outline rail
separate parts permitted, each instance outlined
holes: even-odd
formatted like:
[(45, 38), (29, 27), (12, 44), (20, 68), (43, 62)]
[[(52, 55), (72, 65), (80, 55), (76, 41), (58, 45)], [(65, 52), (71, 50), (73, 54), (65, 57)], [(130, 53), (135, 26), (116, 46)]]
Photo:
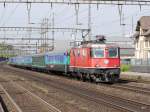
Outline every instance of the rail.
[(119, 110), (127, 112), (146, 112), (150, 111), (150, 105), (140, 102), (129, 99), (125, 99), (117, 96), (114, 96), (112, 95), (99, 92), (91, 91), (87, 89), (80, 87), (81, 88), (74, 86), (76, 85), (70, 85), (63, 83), (62, 83), (59, 81), (50, 80), (45, 78), (41, 78), (40, 76), (33, 76), (33, 74), (27, 75), (26, 76), (23, 72), (22, 75), (22, 76), (28, 78), (33, 79), (31, 80), (35, 80), (41, 83), (54, 87), (54, 88), (63, 90), (70, 93), (74, 94), (83, 98), (85, 98), (98, 104), (103, 104), (109, 107)]
[[(34, 109), (34, 111), (36, 107), (37, 111), (39, 111), (40, 106), (42, 107), (44, 106), (43, 110), (47, 110), (47, 112), (61, 112), (61, 111), (47, 102), (32, 92), (28, 90), (22, 86), (11, 80), (11, 81), (2, 82), (5, 83), (0, 85), (0, 86), (9, 99), (13, 104), (17, 110), (19, 112), (23, 112), (25, 110), (31, 111), (32, 109), (31, 107), (35, 108)], [(18, 103), (19, 101), (20, 103), (19, 97), (22, 97), (20, 98), (23, 100), (23, 98), (29, 101), (32, 99), (33, 99), (33, 103), (30, 104), (33, 104), (29, 106), (31, 108), (28, 108), (28, 105), (25, 105), (29, 103), (30, 102), (23, 103), (23, 105)], [(39, 107), (37, 107), (34, 105), (36, 101), (37, 104), (39, 104)], [(4, 77), (3, 80), (5, 80)], [(10, 84), (5, 84), (8, 83)], [(21, 101), (22, 102), (23, 102), (25, 101)], [(17, 96), (19, 96), (18, 98)]]

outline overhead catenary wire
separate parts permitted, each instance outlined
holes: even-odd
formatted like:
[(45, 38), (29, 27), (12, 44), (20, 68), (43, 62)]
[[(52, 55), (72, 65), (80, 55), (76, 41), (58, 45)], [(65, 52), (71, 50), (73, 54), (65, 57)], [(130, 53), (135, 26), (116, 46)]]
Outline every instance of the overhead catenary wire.
[[(101, 25), (106, 26), (112, 24), (118, 23), (119, 22), (120, 24), (120, 17), (119, 19), (115, 19), (111, 21), (107, 21), (107, 25), (104, 21), (102, 24), (98, 24), (92, 26), (94, 27), (97, 27)], [(124, 20), (128, 19), (132, 16), (135, 16), (133, 17), (137, 16), (137, 12), (136, 14), (137, 11), (133, 13), (125, 17), (124, 16)], [(146, 13), (150, 11), (149, 9), (147, 12), (147, 10), (143, 12), (139, 12), (142, 14), (142, 13)], [(96, 16), (94, 16), (93, 19), (98, 18), (96, 17), (100, 15), (98, 15)], [(128, 25), (128, 24), (127, 23), (127, 25)]]
[(0, 19), (0, 24), (3, 20), (3, 19), (5, 16), (7, 10), (7, 6), (6, 9), (4, 6)]
[(30, 21), (31, 16), (30, 18), (31, 8), (31, 3), (27, 3), (27, 7), (28, 17), (28, 23), (30, 23), (31, 19)]
[(122, 13), (123, 9), (123, 6), (122, 5), (118, 5), (118, 8), (120, 20), (120, 26), (122, 23), (122, 15), (123, 11)]
[(101, 4), (114, 5), (118, 5), (118, 4), (122, 5), (120, 4), (125, 5), (140, 5), (138, 4), (143, 5), (150, 5), (150, 1), (148, 0), (143, 0), (145, 1), (141, 0), (1, 0), (0, 3), (5, 3), (3, 4), (8, 3), (23, 3), (21, 4), (25, 3), (23, 4), (30, 3), (37, 3), (41, 4), (42, 3), (46, 4), (47, 3), (51, 4), (51, 5), (55, 3), (56, 4), (69, 4), (67, 5), (72, 4), (78, 4), (76, 3), (83, 4), (90, 4), (88, 3), (93, 4)]
[(139, 1), (140, 12), (142, 9), (142, 7)]
[(76, 20), (76, 25), (80, 24), (79, 23), (79, 4), (75, 4), (75, 8)]
[[(76, 13), (71, 14), (73, 15), (67, 16), (66, 18), (59, 20), (61, 21), (55, 22), (55, 24), (59, 24), (62, 23), (63, 20), (63, 24), (65, 22), (65, 23), (70, 21), (68, 21), (70, 18), (71, 20), (73, 16), (74, 17)], [(80, 11), (79, 12), (80, 14), (88, 10), (86, 8)], [(66, 19), (67, 21), (65, 21)]]
[(14, 8), (5, 20), (2, 24), (1, 26), (5, 26), (6, 22), (10, 21), (8, 20), (11, 19), (11, 18), (14, 14), (19, 5), (20, 4), (16, 4), (16, 6)]
[[(30, 22), (30, 18), (29, 17), (30, 17), (30, 14), (28, 13), (28, 20)], [(77, 21), (78, 21), (79, 18), (78, 19), (76, 19), (76, 23), (78, 23)], [(64, 22), (70, 22), (68, 20)], [(99, 4), (97, 4), (97, 7)], [(81, 18), (82, 20), (83, 18)], [(78, 15), (76, 16), (77, 17)], [(75, 16), (73, 15), (73, 16)], [(78, 1), (78, 0), (77, 1)], [(52, 4), (51, 5), (52, 5)], [(53, 7), (53, 6), (52, 6)], [(92, 26), (93, 27), (93, 26)]]
[(92, 32), (92, 26), (91, 23), (92, 25), (91, 20), (92, 22), (91, 17), (91, 7), (92, 9), (91, 4), (89, 4), (88, 7), (88, 28), (89, 30), (88, 39), (91, 40)]

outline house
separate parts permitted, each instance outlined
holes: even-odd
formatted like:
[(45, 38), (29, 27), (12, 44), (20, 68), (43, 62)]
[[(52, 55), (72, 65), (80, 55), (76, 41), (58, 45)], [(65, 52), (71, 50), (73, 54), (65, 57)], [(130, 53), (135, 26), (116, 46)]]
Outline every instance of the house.
[(137, 21), (136, 32), (133, 36), (133, 37), (135, 41), (135, 57), (136, 59), (140, 59), (145, 60), (150, 59), (150, 16), (143, 16), (143, 18), (142, 16), (138, 22)]
[(149, 70), (150, 66), (150, 16), (144, 16), (142, 17), (141, 17), (139, 21), (138, 20), (136, 28), (136, 32), (133, 36), (135, 44), (135, 59), (132, 59), (131, 62), (131, 71), (133, 72), (137, 72), (150, 73), (150, 68)]

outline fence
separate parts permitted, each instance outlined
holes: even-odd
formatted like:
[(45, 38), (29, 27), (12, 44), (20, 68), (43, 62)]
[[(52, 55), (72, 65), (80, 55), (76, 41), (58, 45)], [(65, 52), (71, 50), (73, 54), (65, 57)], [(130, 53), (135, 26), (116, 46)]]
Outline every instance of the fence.
[(150, 59), (131, 59), (131, 65), (140, 65), (138, 66), (142, 65), (141, 66), (149, 65), (150, 67)]
[(148, 73), (150, 73), (150, 59), (144, 59), (146, 60), (142, 59), (131, 59), (131, 63), (132, 67), (131, 65), (131, 71), (134, 72)]

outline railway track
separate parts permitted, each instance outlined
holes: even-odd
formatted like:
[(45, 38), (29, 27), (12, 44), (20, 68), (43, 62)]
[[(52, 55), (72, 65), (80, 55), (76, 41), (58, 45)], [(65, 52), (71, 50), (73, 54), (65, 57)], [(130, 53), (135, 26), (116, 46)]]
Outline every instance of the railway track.
[(8, 110), (4, 101), (2, 97), (0, 95), (0, 112), (8, 112)]
[[(28, 73), (28, 75), (24, 73), (20, 74), (20, 75), (26, 78), (34, 80), (47, 85), (54, 87), (54, 88), (63, 90), (63, 91), (71, 93), (81, 97), (89, 100), (90, 101), (94, 102), (98, 104), (102, 104), (112, 108), (114, 108), (121, 111), (122, 112), (149, 112), (150, 110), (150, 105), (142, 103), (142, 102), (135, 101), (130, 99), (125, 99), (117, 96), (113, 96), (113, 95), (100, 92), (96, 92), (85, 88), (79, 87), (81, 88), (74, 86), (76, 85), (69, 85), (61, 82), (57, 80), (57, 81), (44, 78), (45, 77), (35, 76), (31, 73), (32, 74)], [(18, 72), (17, 70), (14, 71)]]
[[(57, 86), (55, 81), (53, 84), (51, 80), (51, 84), (50, 82), (45, 82), (45, 83), (58, 89), (63, 89), (65, 91), (72, 92), (70, 93), (75, 94), (77, 95), (93, 101), (97, 103), (103, 104), (102, 103), (113, 108), (118, 109), (122, 111), (135, 112), (149, 112), (150, 110), (150, 105), (145, 104), (140, 102), (132, 101), (134, 100), (125, 99), (108, 94), (102, 93), (95, 93), (95, 91), (89, 91), (88, 89), (82, 88), (80, 86), (80, 89), (74, 86), (69, 86), (65, 84), (63, 84), (59, 82), (59, 83), (57, 82), (58, 85)], [(59, 86), (62, 85), (64, 86)]]
[(101, 83), (98, 85), (102, 86), (114, 88), (118, 89), (131, 91), (134, 92), (143, 94), (148, 95), (150, 95), (150, 89), (149, 88), (145, 88), (139, 87), (132, 85), (118, 84), (116, 84), (110, 85)]
[[(150, 105), (145, 104), (140, 102), (132, 101), (134, 100), (125, 99), (108, 94), (102, 93), (96, 93), (93, 91), (89, 91), (89, 90), (84, 88), (80, 89), (74, 86), (69, 86), (65, 84), (60, 83), (57, 82), (58, 85), (55, 84), (57, 83), (50, 83), (44, 82), (48, 85), (52, 86), (58, 89), (63, 89), (65, 91), (72, 93), (90, 100), (95, 102), (98, 103), (102, 104), (102, 103), (113, 108), (118, 109), (122, 111), (135, 112), (149, 112), (150, 110)], [(62, 85), (63, 85), (63, 86), (59, 86)], [(64, 86), (65, 85), (65, 88)]]
[[(17, 84), (16, 82), (10, 81), (4, 81), (6, 82), (1, 82), (1, 85), (0, 86), (4, 92), (9, 98), (11, 102), (12, 102), (15, 107), (17, 111), (18, 112), (61, 112), (60, 110), (48, 103), (32, 92), (28, 90), (22, 86)], [(4, 78), (3, 80), (5, 80)]]
[(148, 95), (150, 95), (150, 88), (146, 88), (138, 87), (133, 85), (119, 84), (115, 84), (111, 85), (100, 83), (99, 85), (103, 86), (108, 87), (119, 89), (132, 91), (133, 92), (140, 93)]
[(146, 95), (150, 95), (150, 89), (149, 88), (145, 88), (132, 85), (118, 84), (114, 84), (116, 85), (111, 85), (112, 88), (116, 88), (119, 89), (132, 91), (138, 93), (145, 94)]

